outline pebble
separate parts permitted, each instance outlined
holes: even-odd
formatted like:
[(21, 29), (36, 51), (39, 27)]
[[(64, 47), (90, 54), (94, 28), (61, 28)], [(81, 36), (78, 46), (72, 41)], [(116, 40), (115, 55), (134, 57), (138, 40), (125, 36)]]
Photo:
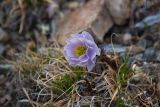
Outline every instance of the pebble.
[(159, 50), (160, 50), (160, 38), (158, 42), (157, 40), (154, 44), (154, 47)]
[(147, 41), (145, 39), (141, 39), (141, 41), (140, 39), (137, 45), (142, 48), (145, 49), (147, 45)]
[(0, 55), (2, 55), (4, 53), (5, 49), (5, 48), (1, 43), (0, 46)]
[(79, 7), (80, 5), (80, 3), (76, 1), (74, 1), (69, 3), (68, 2), (68, 6), (70, 9), (74, 9)]
[(0, 64), (0, 74), (5, 74), (9, 72), (10, 71), (14, 71), (15, 67), (14, 69), (14, 65), (4, 64)]
[(160, 51), (159, 51), (157, 52), (156, 53), (156, 61), (160, 62)]
[(107, 53), (117, 52), (118, 53), (122, 53), (126, 52), (126, 47), (118, 44), (112, 44), (114, 45), (110, 44), (101, 44), (103, 45), (99, 45), (99, 48), (103, 50)]
[(142, 61), (143, 59), (142, 60), (143, 54), (142, 53), (135, 55), (135, 57), (134, 58), (139, 61)]
[(123, 35), (123, 43), (126, 44), (130, 44), (132, 39), (132, 35), (129, 33), (127, 33)]
[(47, 12), (50, 18), (57, 12), (59, 8), (58, 4), (54, 1), (53, 1), (48, 5), (47, 10)]
[(9, 39), (9, 37), (7, 33), (1, 28), (0, 29), (0, 43), (4, 43), (8, 41)]
[(7, 80), (6, 79), (4, 75), (0, 75), (0, 85), (5, 84), (3, 83)]
[(139, 53), (144, 52), (144, 49), (135, 45), (132, 45), (127, 47), (127, 52), (132, 55), (134, 54), (138, 54)]
[(148, 26), (152, 26), (158, 23), (160, 23), (160, 13), (158, 13), (158, 14), (150, 16), (148, 16), (145, 18), (140, 22), (136, 23), (135, 27), (138, 28), (142, 29), (146, 27), (146, 24)]
[(50, 27), (50, 31), (52, 36), (55, 37), (55, 36), (57, 29), (56, 19), (52, 18), (52, 19), (49, 26)]
[(156, 48), (151, 47), (149, 48), (147, 48), (144, 53), (142, 59), (147, 61), (152, 60), (154, 59), (156, 50), (154, 49)]

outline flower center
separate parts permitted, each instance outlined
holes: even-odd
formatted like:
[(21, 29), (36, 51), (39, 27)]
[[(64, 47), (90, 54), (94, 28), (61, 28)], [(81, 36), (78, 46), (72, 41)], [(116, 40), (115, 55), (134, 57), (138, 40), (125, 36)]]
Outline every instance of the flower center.
[(77, 57), (78, 57), (85, 54), (87, 49), (87, 47), (82, 45), (79, 45), (75, 47), (75, 53)]

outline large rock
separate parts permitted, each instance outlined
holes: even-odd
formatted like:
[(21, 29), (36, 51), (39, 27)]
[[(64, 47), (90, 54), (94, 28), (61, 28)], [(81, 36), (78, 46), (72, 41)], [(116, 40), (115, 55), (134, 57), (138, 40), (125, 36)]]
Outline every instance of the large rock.
[(66, 23), (61, 24), (57, 33), (58, 41), (61, 45), (64, 45), (66, 43), (66, 39), (68, 39), (69, 38), (71, 34), (78, 33), (82, 31), (88, 31), (92, 33), (97, 40), (102, 41), (103, 41), (103, 37), (106, 32), (110, 29), (113, 24), (112, 20), (107, 10), (105, 0), (91, 0), (82, 7), (77, 9), (70, 14), (68, 18), (64, 21)]
[(114, 21), (117, 25), (121, 25), (125, 24), (127, 18), (128, 19), (130, 17), (131, 5), (131, 1), (129, 0), (106, 0), (106, 4), (109, 11)]

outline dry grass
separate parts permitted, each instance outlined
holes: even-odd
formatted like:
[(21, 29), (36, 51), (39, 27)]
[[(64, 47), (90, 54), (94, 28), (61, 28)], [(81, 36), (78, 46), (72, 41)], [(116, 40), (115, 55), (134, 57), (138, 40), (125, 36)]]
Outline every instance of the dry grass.
[(113, 107), (117, 106), (119, 107), (130, 106), (151, 107), (158, 103), (158, 97), (156, 87), (158, 82), (154, 82), (152, 77), (142, 71), (144, 70), (134, 64), (132, 64), (128, 58), (122, 59), (119, 55), (115, 53), (113, 54), (107, 55), (102, 52), (101, 56), (98, 59), (95, 67), (92, 72), (87, 72), (85, 68), (73, 67), (70, 66), (63, 56), (62, 52), (58, 46), (53, 48), (49, 48), (47, 52), (43, 55), (38, 53), (30, 53), (20, 58), (20, 59), (16, 65), (20, 75), (20, 79), (22, 87), (24, 98), (19, 100), (20, 105), (27, 102), (31, 104), (34, 107), (38, 106), (41, 107), (58, 107), (65, 106), (63, 107), (78, 106), (106, 106)]

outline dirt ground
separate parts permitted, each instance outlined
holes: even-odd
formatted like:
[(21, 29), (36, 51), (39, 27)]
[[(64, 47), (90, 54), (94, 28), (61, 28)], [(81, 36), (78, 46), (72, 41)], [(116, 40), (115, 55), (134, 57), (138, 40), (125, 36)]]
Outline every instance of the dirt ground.
[[(116, 1), (102, 0), (100, 4), (98, 0), (0, 0), (0, 107), (58, 107), (62, 106), (67, 107), (71, 106), (75, 107), (79, 105), (84, 106), (103, 107), (107, 106), (116, 107), (160, 107), (160, 36), (160, 0), (136, 0), (132, 1), (122, 0)], [(98, 61), (106, 63), (108, 66), (97, 63), (92, 73), (81, 73), (72, 75), (72, 73), (61, 76), (61, 72), (66, 72), (67, 70), (84, 71), (83, 69), (78, 70), (69, 66), (65, 59), (61, 57), (62, 53), (62, 49), (65, 43), (64, 40), (70, 37), (70, 34), (81, 32), (85, 30), (89, 31), (93, 36), (98, 46), (103, 50), (103, 54)], [(128, 81), (120, 85), (114, 81), (116, 74), (113, 73), (121, 69), (123, 70), (127, 68), (125, 79)], [(58, 87), (62, 89), (63, 93), (53, 89), (55, 81), (50, 81), (51, 78), (58, 74), (62, 77), (56, 77), (56, 86), (59, 85), (66, 84), (66, 87)], [(128, 55), (130, 60), (127, 64), (130, 69), (125, 66), (126, 62), (120, 61), (123, 55)], [(65, 83), (57, 82), (61, 78), (69, 82)], [(134, 73), (127, 73), (131, 68)], [(73, 85), (74, 84), (72, 91), (69, 87)], [(112, 78), (107, 81), (106, 78)]]

